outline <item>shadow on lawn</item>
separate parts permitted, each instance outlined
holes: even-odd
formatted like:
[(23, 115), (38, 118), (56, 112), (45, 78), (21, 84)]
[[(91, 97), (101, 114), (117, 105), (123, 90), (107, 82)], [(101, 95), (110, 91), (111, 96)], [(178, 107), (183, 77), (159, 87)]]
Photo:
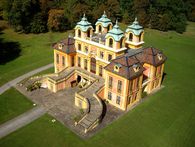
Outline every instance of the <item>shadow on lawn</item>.
[[(0, 65), (5, 64), (10, 61), (15, 59), (20, 56), (21, 51), (20, 44), (17, 42), (8, 41), (10, 42), (3, 41), (5, 40), (2, 38), (0, 38)], [(0, 35), (4, 34), (3, 33), (2, 30), (4, 29), (0, 28)]]

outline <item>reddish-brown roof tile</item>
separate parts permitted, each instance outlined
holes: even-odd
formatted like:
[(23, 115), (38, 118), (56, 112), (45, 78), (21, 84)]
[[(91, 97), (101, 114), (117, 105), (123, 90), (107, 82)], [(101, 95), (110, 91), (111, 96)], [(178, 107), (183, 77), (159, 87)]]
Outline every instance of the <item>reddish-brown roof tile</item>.
[[(75, 45), (74, 46), (75, 40), (72, 38), (68, 38), (63, 40), (62, 40), (59, 42), (53, 44), (52, 47), (55, 49), (60, 50), (68, 54), (73, 53), (75, 53), (76, 52)], [(61, 44), (62, 44), (62, 49), (59, 49), (58, 45)]]

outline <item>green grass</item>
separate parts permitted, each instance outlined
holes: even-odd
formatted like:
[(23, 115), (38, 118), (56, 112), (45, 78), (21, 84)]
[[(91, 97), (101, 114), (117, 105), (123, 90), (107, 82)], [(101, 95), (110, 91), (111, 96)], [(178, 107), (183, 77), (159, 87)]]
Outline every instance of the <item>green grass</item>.
[(33, 107), (33, 103), (20, 93), (15, 89), (13, 88), (11, 88), (4, 93), (0, 95), (0, 124), (1, 124), (19, 115), (32, 108)]
[(195, 143), (195, 98), (194, 94), (195, 82), (194, 74), (195, 60), (194, 56), (195, 54), (195, 23), (190, 22), (186, 32), (183, 34), (178, 34), (174, 32), (162, 32), (154, 30), (146, 29), (145, 38), (146, 46), (151, 45), (160, 49), (165, 53), (168, 58), (165, 67), (166, 76), (163, 85), (166, 85), (163, 89), (151, 96), (143, 103), (139, 105), (134, 109), (116, 121), (109, 125), (94, 136), (87, 140), (81, 140), (74, 134), (60, 124), (58, 123), (54, 124), (50, 124), (49, 120), (52, 119), (48, 116), (45, 116), (27, 126), (0, 140), (0, 146), (16, 146), (16, 147), (28, 145), (29, 146), (39, 146), (43, 147), (52, 146), (92, 146), (96, 147), (103, 146), (112, 146), (145, 147), (193, 147)]
[(8, 62), (4, 65), (0, 65), (0, 86), (13, 79), (32, 70), (45, 65), (53, 62), (53, 49), (51, 48), (51, 44), (64, 38), (67, 36), (68, 32), (64, 33), (57, 33), (47, 32), (49, 33), (34, 35), (36, 34), (20, 34), (15, 32), (11, 29), (6, 29), (1, 32), (4, 33), (0, 35), (0, 39), (1, 38), (5, 39), (2, 41), (7, 42), (17, 42), (20, 44), (21, 48), (21, 55), (14, 60)]
[(54, 73), (54, 67), (53, 67), (51, 68), (50, 68), (41, 72), (38, 73), (32, 76), (44, 75), (45, 74), (50, 74)]

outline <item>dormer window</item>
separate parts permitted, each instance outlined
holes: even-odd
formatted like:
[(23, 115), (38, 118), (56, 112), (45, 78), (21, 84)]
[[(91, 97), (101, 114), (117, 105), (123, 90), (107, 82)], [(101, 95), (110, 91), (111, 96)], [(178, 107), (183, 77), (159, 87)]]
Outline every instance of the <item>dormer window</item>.
[(129, 41), (132, 41), (133, 39), (133, 34), (131, 32), (129, 35)]
[(160, 53), (158, 53), (157, 56), (159, 60), (162, 60), (162, 54)]
[(111, 47), (112, 49), (113, 45), (113, 39), (111, 37), (109, 40), (109, 47)]
[(62, 50), (63, 46), (63, 44), (61, 43), (58, 44), (58, 49)]
[(140, 70), (140, 66), (139, 66), (136, 64), (134, 64), (133, 67), (134, 71), (137, 72)]
[(122, 66), (121, 64), (116, 64), (114, 67), (114, 71), (119, 72), (119, 71)]

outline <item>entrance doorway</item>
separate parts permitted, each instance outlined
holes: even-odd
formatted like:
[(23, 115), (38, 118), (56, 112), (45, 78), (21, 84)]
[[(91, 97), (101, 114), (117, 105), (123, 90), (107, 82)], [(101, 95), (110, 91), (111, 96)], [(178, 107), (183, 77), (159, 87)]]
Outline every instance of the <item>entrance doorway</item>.
[(77, 77), (77, 82), (78, 84), (81, 80), (81, 76), (79, 74)]
[(91, 58), (91, 63), (90, 70), (92, 73), (96, 73), (96, 59), (95, 58)]

